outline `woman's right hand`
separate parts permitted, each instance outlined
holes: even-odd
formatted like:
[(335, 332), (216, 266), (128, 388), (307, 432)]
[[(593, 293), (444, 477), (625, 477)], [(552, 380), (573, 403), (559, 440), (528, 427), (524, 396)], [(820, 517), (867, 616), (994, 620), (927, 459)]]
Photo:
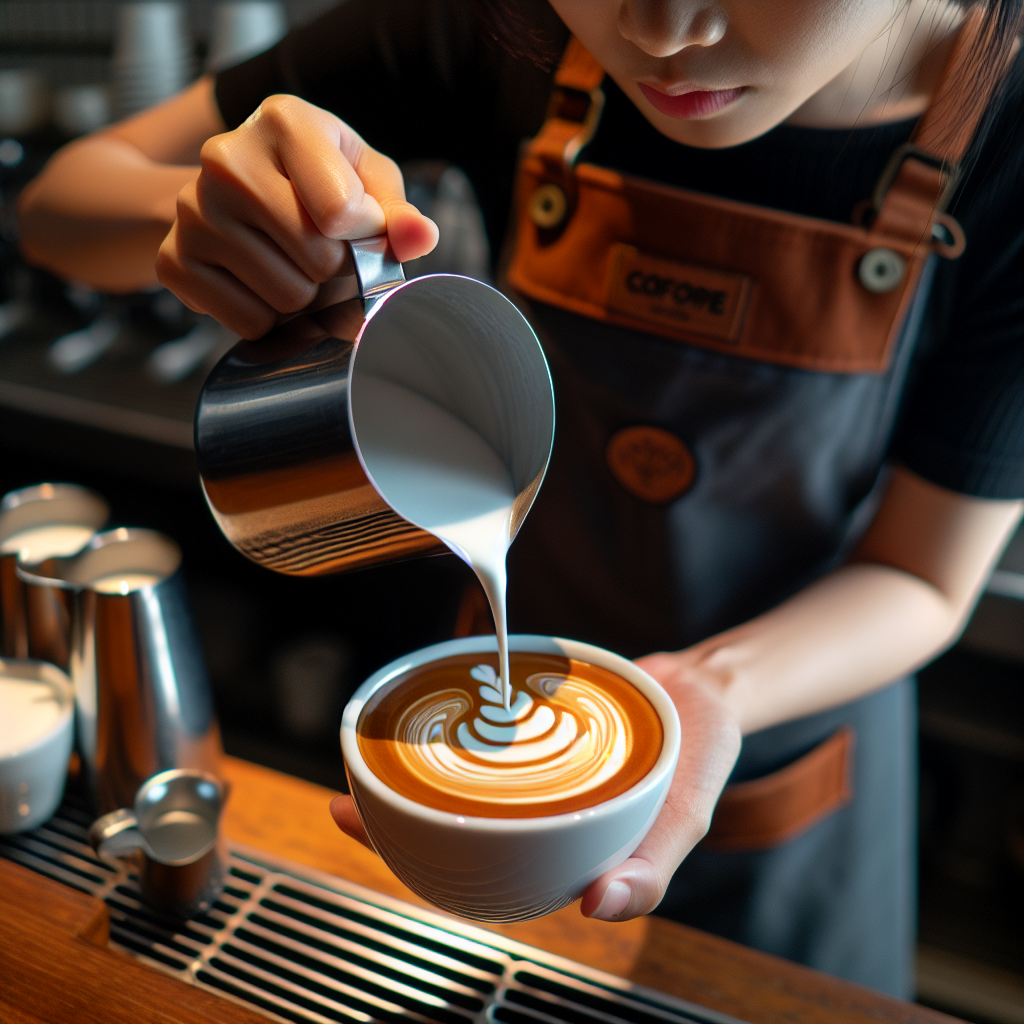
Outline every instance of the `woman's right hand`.
[(156, 265), (158, 279), (192, 309), (210, 315), (246, 339), (265, 335), (282, 314), (298, 312), (315, 298), (320, 284), (339, 274), (346, 260), (345, 240), (387, 233), (396, 257), (402, 262), (424, 255), (436, 245), (437, 227), (406, 201), (402, 176), (397, 164), (365, 143), (357, 133), (334, 115), (292, 95), (271, 95), (238, 129), (209, 138), (201, 149), (201, 173), (178, 193), (176, 220), (161, 246)]

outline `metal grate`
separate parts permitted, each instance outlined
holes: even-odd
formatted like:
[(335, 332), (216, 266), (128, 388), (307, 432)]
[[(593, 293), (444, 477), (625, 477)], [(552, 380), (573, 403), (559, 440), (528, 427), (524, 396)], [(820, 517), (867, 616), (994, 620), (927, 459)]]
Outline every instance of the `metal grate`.
[(273, 1020), (307, 1023), (415, 1021), (460, 1024), (503, 1022), (510, 1024), (655, 1024), (740, 1024), (731, 1018), (462, 923), (237, 844), (231, 844), (231, 870), (222, 898), (206, 913), (183, 923), (162, 918), (141, 901), (136, 878), (121, 864), (99, 860), (85, 841), (90, 817), (84, 805), (70, 796), (52, 820), (34, 832), (0, 838), (0, 855), (106, 901), (110, 912), (110, 945), (184, 981), (261, 1011)]

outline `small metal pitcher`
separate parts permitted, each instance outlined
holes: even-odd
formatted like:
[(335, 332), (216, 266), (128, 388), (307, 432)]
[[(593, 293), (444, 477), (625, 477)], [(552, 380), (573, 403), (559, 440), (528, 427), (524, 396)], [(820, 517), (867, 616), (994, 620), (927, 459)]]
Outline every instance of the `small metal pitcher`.
[(74, 683), (79, 747), (98, 809), (101, 813), (130, 804), (142, 782), (163, 770), (180, 768), (216, 772), (221, 752), (220, 737), (204, 660), (189, 608), (177, 544), (153, 530), (119, 528), (96, 535), (82, 553), (70, 559), (55, 559), (47, 576), (37, 567), (18, 566), (18, 576), (32, 588), (53, 588), (72, 594), (72, 613), (70, 674)]
[[(508, 540), (515, 536), (538, 491), (550, 457), (554, 426), (554, 400), (550, 373), (538, 339), (518, 309), (498, 291), (478, 281), (457, 275), (428, 275), (407, 281), (384, 236), (351, 243), (356, 277), (327, 282), (317, 303), (256, 341), (239, 342), (213, 369), (200, 396), (195, 419), (195, 443), (202, 484), (210, 509), (228, 540), (252, 561), (279, 572), (298, 576), (327, 574), (447, 550), (434, 535), (402, 518), (370, 479), (360, 448), (360, 419), (350, 400), (350, 384), (357, 388), (362, 373), (416, 392), (475, 430), (506, 464), (516, 495)], [(344, 300), (346, 279), (362, 298)]]
[(38, 562), (44, 575), (52, 571), (55, 556), (73, 555), (88, 543), (91, 537), (108, 520), (109, 508), (105, 500), (92, 491), (74, 484), (45, 483), (9, 492), (0, 501), (0, 656), (50, 662), (67, 672), (69, 668), (71, 611), (69, 594), (56, 589), (28, 587), (17, 575), (17, 565)]
[(100, 855), (122, 857), (135, 854), (140, 857), (139, 876), (142, 895), (155, 909), (174, 917), (184, 919), (208, 908), (222, 891), (226, 865), (225, 851), (219, 833), (219, 819), (226, 797), (226, 787), (214, 776), (204, 773), (171, 769), (154, 775), (137, 790), (132, 809), (120, 808), (97, 819), (89, 829), (89, 842)]

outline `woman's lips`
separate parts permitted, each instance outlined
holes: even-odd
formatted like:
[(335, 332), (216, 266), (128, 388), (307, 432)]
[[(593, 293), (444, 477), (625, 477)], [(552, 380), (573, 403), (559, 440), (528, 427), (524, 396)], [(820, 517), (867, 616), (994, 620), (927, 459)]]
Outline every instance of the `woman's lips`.
[(711, 91), (697, 90), (686, 92), (680, 95), (669, 95), (642, 83), (638, 83), (642, 92), (649, 102), (661, 113), (677, 119), (691, 119), (707, 116), (720, 110), (732, 103), (744, 92), (744, 88)]

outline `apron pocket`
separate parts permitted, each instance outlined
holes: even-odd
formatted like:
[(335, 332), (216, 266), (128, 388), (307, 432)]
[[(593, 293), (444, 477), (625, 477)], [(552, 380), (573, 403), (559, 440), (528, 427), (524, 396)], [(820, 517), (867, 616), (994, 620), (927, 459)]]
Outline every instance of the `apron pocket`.
[(855, 741), (855, 730), (847, 724), (810, 751), (782, 769), (760, 778), (727, 786), (716, 807), (710, 829), (701, 846), (706, 849), (722, 851), (746, 851), (770, 849), (787, 843), (850, 802), (853, 796), (852, 775), (852, 758)]

